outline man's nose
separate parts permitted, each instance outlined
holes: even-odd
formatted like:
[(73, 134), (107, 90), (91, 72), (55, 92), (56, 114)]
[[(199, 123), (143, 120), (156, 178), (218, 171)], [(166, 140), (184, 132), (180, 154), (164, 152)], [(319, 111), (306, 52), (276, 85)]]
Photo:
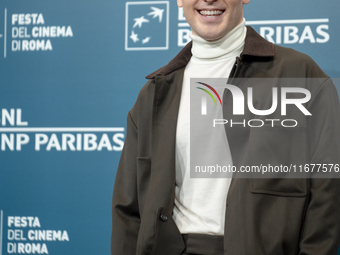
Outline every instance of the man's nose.
[(212, 3), (217, 1), (219, 0), (203, 0), (208, 3)]

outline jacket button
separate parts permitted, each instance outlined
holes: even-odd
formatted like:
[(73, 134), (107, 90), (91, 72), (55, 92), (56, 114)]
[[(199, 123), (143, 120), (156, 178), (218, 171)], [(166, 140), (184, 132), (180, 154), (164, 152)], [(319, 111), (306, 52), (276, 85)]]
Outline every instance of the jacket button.
[(167, 221), (168, 217), (163, 213), (161, 213), (160, 218), (161, 220), (166, 221)]

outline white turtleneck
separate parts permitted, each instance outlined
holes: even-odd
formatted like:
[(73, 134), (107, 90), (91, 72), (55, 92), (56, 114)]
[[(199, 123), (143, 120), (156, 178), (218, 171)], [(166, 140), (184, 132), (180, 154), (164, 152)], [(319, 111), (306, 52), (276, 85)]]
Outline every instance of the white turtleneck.
[[(227, 195), (231, 180), (230, 178), (190, 178), (190, 82), (190, 78), (228, 78), (236, 58), (243, 50), (246, 33), (245, 20), (222, 38), (216, 41), (210, 42), (192, 34), (190, 35), (193, 42), (192, 51), (192, 56), (186, 67), (184, 74), (181, 98), (177, 125), (176, 146), (176, 175), (175, 204), (172, 216), (177, 226), (182, 234), (193, 233), (220, 235), (224, 235), (224, 229), (226, 202)], [(204, 140), (204, 148), (202, 152), (204, 156), (212, 160), (220, 165), (232, 165), (232, 160), (227, 138), (222, 124), (221, 128), (217, 129)], [(219, 147), (218, 153), (208, 150), (216, 145), (216, 141), (218, 141)], [(194, 139), (198, 135), (201, 141), (206, 135), (197, 132), (191, 139)]]

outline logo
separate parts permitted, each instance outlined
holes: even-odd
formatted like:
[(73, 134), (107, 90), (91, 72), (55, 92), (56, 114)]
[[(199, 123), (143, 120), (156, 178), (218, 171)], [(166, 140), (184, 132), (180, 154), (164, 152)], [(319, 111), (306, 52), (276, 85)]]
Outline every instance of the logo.
[(8, 51), (17, 52), (36, 52), (40, 51), (45, 52), (53, 50), (54, 38), (70, 38), (74, 36), (73, 31), (71, 26), (49, 24), (48, 16), (41, 13), (12, 13), (7, 16), (7, 8), (4, 9), (4, 28), (3, 33), (0, 34), (0, 38), (3, 38), (4, 46), (4, 58), (8, 56)]
[(126, 5), (125, 49), (126, 51), (133, 50), (167, 50), (169, 47), (169, 1), (155, 1), (153, 2), (127, 2)]
[(306, 19), (284, 20), (274, 20), (256, 21), (252, 21), (246, 22), (247, 25), (251, 25), (260, 33), (262, 37), (271, 42), (277, 44), (284, 44), (288, 45), (293, 44), (316, 43), (321, 44), (326, 43), (330, 40), (329, 29), (329, 19), (325, 18), (326, 19)]
[[(201, 101), (201, 113), (202, 115), (206, 115), (207, 113), (207, 100), (205, 95), (203, 95)], [(211, 86), (205, 83), (199, 82), (197, 82), (197, 83), (205, 86), (211, 90), (217, 97), (222, 107), (222, 102), (220, 97), (216, 90)], [(215, 105), (217, 105), (216, 101), (213, 95), (207, 90), (203, 88), (199, 87), (197, 87), (197, 88), (202, 90), (206, 92), (212, 99), (214, 101)]]
[(2, 108), (0, 112), (0, 151), (21, 151), (26, 146), (37, 151), (45, 150), (46, 151), (100, 151), (121, 151), (124, 144), (124, 127), (29, 127), (28, 121), (23, 121), (22, 114), (22, 109), (8, 109)]
[[(191, 86), (197, 89), (192, 90), (190, 98), (191, 102), (191, 115), (193, 123), (201, 123), (207, 121), (212, 121), (213, 127), (229, 123), (231, 127), (238, 125), (253, 127), (261, 127), (266, 124), (270, 124), (273, 128), (279, 122), (285, 127), (297, 127), (300, 116), (312, 116), (312, 113), (307, 109), (305, 104), (311, 100), (311, 93), (307, 88), (312, 87), (318, 84), (318, 79), (254, 79), (248, 80), (244, 79), (240, 79), (238, 86), (226, 83), (220, 79), (212, 80), (209, 85), (207, 81), (203, 82), (194, 79)], [(224, 119), (224, 109), (233, 114), (233, 119)], [(304, 82), (309, 84), (306, 88), (300, 87)], [(223, 105), (220, 95), (226, 95)], [(248, 119), (256, 116), (260, 117), (256, 119)], [(203, 86), (197, 87), (197, 83)], [(209, 94), (211, 99), (207, 99)], [(218, 107), (219, 104), (224, 107)], [(239, 86), (243, 86), (243, 90)]]
[[(264, 38), (272, 43), (285, 45), (300, 44), (315, 44), (313, 43), (321, 44), (328, 43), (330, 39), (330, 34), (329, 32), (330, 28), (329, 23), (330, 23), (328, 18), (323, 18), (319, 19), (296, 19), (274, 20), (268, 20), (246, 21), (246, 25), (250, 25)], [(182, 8), (178, 8), (178, 13), (178, 33), (178, 46), (181, 47), (185, 46), (191, 40), (190, 35), (190, 25), (186, 22)]]
[[(281, 100), (281, 114), (286, 116), (286, 112), (287, 105), (291, 104), (296, 106), (304, 115), (313, 115), (302, 105), (307, 102), (311, 99), (311, 95), (310, 91), (304, 88), (287, 87), (285, 88), (280, 88)], [(265, 110), (261, 110), (255, 109), (253, 101), (253, 88), (248, 86), (247, 91), (247, 103), (249, 111), (254, 114), (260, 116), (269, 115), (273, 113), (277, 109), (278, 105), (278, 88), (273, 86), (272, 91), (272, 105), (270, 109)], [(231, 92), (233, 99), (233, 115), (244, 115), (245, 97), (241, 89), (234, 85), (227, 84), (222, 86)], [(206, 115), (207, 108), (206, 97), (202, 97), (201, 110), (201, 115)], [(222, 103), (220, 97), (216, 90), (211, 86), (205, 83), (196, 82), (207, 87), (216, 95), (220, 102), (222, 107)], [(303, 94), (304, 96), (303, 98), (299, 98), (291, 99), (287, 98), (287, 93), (292, 93)], [(197, 88), (202, 90), (209, 94), (213, 100), (216, 106), (217, 105), (216, 101), (212, 94), (208, 90), (198, 87)]]

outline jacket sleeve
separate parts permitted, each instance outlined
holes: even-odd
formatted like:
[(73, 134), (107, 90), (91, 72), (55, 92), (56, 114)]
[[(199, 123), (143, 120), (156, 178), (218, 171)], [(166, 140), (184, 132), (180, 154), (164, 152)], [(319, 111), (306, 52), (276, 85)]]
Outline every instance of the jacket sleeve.
[(112, 223), (111, 246), (111, 255), (136, 255), (136, 246), (140, 223), (140, 218), (137, 194), (137, 165), (136, 167), (137, 152), (138, 130), (132, 119), (131, 112), (129, 112), (127, 119), (127, 130), (125, 142), (118, 168), (113, 192), (112, 207)]
[[(313, 178), (309, 179), (310, 190), (309, 197), (309, 202), (307, 206), (303, 227), (301, 233), (299, 255), (336, 255), (339, 247), (340, 229), (340, 171), (337, 178)], [(312, 96), (309, 109), (312, 114), (308, 121), (308, 125), (307, 129), (309, 148), (309, 162), (313, 164), (340, 164), (340, 109), (338, 96), (334, 84), (328, 78), (316, 92), (314, 97)]]

